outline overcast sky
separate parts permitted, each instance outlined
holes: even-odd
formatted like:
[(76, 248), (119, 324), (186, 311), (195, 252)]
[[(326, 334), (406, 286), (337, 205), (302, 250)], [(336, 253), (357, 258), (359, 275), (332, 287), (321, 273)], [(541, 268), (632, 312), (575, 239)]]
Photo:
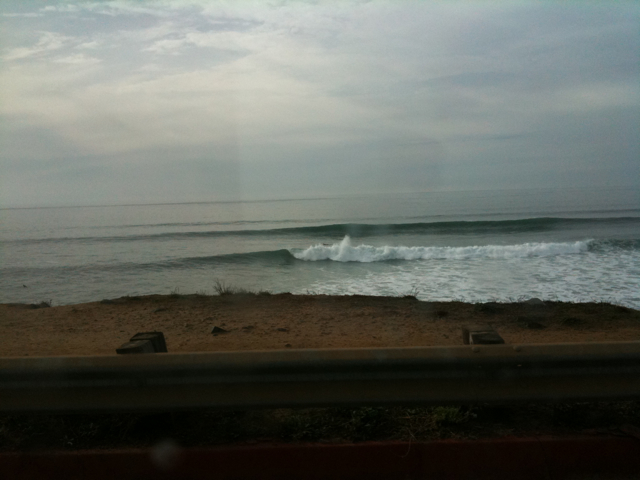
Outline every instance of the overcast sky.
[(640, 2), (557, 3), (521, 2), (287, 2), (139, 1), (71, 2), (4, 0), (0, 4), (0, 206), (106, 204), (280, 198), (359, 193), (543, 187), (640, 186)]

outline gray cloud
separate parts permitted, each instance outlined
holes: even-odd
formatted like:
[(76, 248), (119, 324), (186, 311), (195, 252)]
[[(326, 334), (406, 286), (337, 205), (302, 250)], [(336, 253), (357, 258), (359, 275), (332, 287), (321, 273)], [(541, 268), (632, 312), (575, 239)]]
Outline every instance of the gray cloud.
[(621, 2), (602, 5), (553, 4), (393, 3), (374, 2), (281, 4), (206, 2), (115, 2), (4, 2), (0, 10), (3, 37), (0, 68), (0, 167), (2, 171), (1, 205), (108, 203), (278, 197), (366, 192), (539, 186), (638, 185), (640, 110), (638, 4)]

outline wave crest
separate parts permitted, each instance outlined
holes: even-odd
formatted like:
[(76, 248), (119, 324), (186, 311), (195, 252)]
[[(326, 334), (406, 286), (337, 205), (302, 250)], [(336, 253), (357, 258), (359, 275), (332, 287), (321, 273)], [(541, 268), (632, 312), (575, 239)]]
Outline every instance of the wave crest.
[(292, 252), (293, 256), (299, 260), (314, 261), (329, 260), (343, 262), (374, 262), (394, 260), (454, 259), (493, 258), (500, 259), (507, 258), (540, 257), (581, 253), (587, 251), (590, 241), (582, 241), (562, 243), (528, 243), (516, 245), (498, 245), (455, 247), (422, 247), (388, 246), (378, 247), (367, 245), (352, 246), (350, 236), (345, 236), (341, 242), (330, 245), (319, 244), (297, 252)]

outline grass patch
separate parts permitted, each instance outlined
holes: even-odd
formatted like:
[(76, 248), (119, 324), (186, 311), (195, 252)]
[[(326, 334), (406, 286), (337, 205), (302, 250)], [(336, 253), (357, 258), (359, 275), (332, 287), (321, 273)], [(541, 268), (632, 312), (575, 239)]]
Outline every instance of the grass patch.
[(403, 294), (398, 294), (397, 296), (402, 298), (409, 299), (417, 300), (419, 295), (420, 295), (421, 291), (416, 285), (413, 285), (409, 291)]
[(214, 293), (220, 296), (241, 295), (255, 294), (255, 293), (240, 287), (233, 286), (223, 281), (219, 280), (214, 281), (213, 289)]
[(30, 304), (28, 307), (32, 309), (49, 308), (53, 306), (53, 301), (51, 300), (47, 300), (49, 301), (42, 301), (39, 303)]
[[(246, 295), (259, 295), (263, 296), (272, 295), (271, 291), (265, 290), (261, 290), (256, 292), (243, 288), (232, 285), (221, 280), (215, 280), (213, 286), (213, 292), (211, 293), (204, 290), (197, 290), (192, 296), (200, 298), (215, 296)], [(168, 296), (174, 299), (182, 298), (190, 296), (189, 294), (182, 294), (179, 288), (175, 287), (170, 292)]]

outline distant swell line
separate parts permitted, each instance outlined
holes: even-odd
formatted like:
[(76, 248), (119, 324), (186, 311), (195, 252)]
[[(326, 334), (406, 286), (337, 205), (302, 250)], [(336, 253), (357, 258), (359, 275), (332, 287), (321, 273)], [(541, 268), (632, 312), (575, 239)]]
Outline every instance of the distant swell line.
[(358, 224), (350, 223), (270, 229), (250, 229), (178, 232), (167, 232), (155, 234), (117, 236), (104, 236), (27, 239), (5, 241), (4, 243), (36, 244), (41, 243), (99, 243), (149, 241), (186, 240), (194, 238), (208, 238), (238, 236), (311, 236), (319, 238), (341, 237), (348, 236), (362, 238), (384, 235), (413, 234), (468, 234), (491, 233), (517, 233), (547, 231), (564, 228), (569, 226), (610, 225), (629, 223), (634, 224), (640, 223), (640, 217), (584, 218), (565, 218), (543, 217), (529, 219), (494, 221), (461, 221), (382, 224)]
[[(93, 229), (103, 229), (107, 228), (118, 229), (145, 228), (170, 227), (192, 227), (215, 226), (219, 227), (240, 226), (246, 226), (259, 225), (271, 223), (289, 224), (302, 223), (309, 223), (302, 220), (286, 220), (253, 220), (231, 221), (212, 221), (190, 222), (149, 223), (141, 224), (133, 224), (87, 227)], [(318, 219), (318, 222), (329, 220)]]

